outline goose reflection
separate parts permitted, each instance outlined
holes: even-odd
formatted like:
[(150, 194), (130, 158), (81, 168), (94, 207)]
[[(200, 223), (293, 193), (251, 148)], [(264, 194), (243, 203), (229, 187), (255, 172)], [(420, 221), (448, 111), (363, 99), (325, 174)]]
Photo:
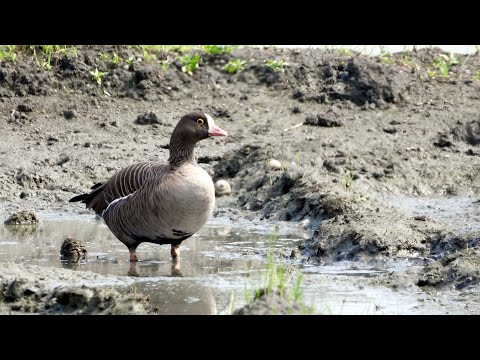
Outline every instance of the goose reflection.
[[(167, 281), (157, 280), (138, 281), (128, 287), (128, 291), (139, 292), (149, 295), (150, 300), (150, 304), (156, 308), (157, 314), (184, 314), (213, 315), (217, 314), (217, 307), (215, 297), (211, 287), (205, 286), (190, 278), (184, 278), (180, 271), (180, 260), (176, 259), (172, 259), (170, 277), (178, 278), (178, 280)], [(131, 261), (128, 276), (141, 277), (137, 263)], [(148, 280), (148, 277), (143, 278)]]
[[(172, 259), (170, 276), (173, 277), (183, 277), (183, 276), (180, 270), (180, 261), (177, 257)], [(136, 277), (140, 277), (141, 275), (138, 269), (137, 262), (130, 262), (129, 270), (128, 271), (127, 275), (129, 276)]]

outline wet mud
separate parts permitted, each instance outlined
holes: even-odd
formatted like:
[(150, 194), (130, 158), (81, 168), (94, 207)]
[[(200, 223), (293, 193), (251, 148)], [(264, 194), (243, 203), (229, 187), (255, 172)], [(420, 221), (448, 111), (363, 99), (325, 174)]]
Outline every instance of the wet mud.
[[(320, 268), (342, 261), (373, 265), (411, 261), (412, 267), (376, 276), (377, 284), (391, 288), (413, 286), (422, 291), (459, 291), (471, 301), (478, 293), (476, 272), (480, 205), (480, 104), (480, 55), (458, 55), (444, 78), (434, 64), (448, 55), (435, 47), (375, 57), (335, 50), (252, 48), (236, 49), (230, 54), (202, 57), (198, 69), (191, 75), (183, 72), (175, 54), (169, 52), (155, 61), (135, 61), (130, 65), (109, 63), (100, 59), (100, 52), (116, 53), (124, 59), (141, 57), (141, 51), (135, 47), (79, 47), (76, 55), (67, 54), (56, 58), (50, 71), (39, 68), (33, 59), (19, 56), (16, 62), (0, 61), (0, 113), (4, 123), (0, 155), (0, 193), (3, 222), (14, 212), (32, 209), (35, 213), (90, 214), (80, 206), (68, 203), (68, 199), (105, 180), (126, 165), (145, 160), (167, 161), (169, 136), (180, 116), (189, 111), (201, 109), (210, 114), (230, 135), (224, 139), (213, 139), (198, 144), (197, 162), (210, 173), (215, 182), (222, 180), (229, 184), (217, 188), (217, 203), (214, 217), (228, 217), (233, 224), (240, 218), (255, 221), (287, 221), (294, 227), (303, 226), (310, 234), (296, 249), (299, 262)], [(234, 74), (223, 72), (223, 66), (234, 57), (245, 61), (244, 70)], [(35, 234), (35, 225), (5, 225), (10, 234)], [(92, 291), (81, 295), (84, 311), (102, 296)], [(96, 68), (108, 72), (102, 79), (102, 88), (92, 80), (90, 72)], [(280, 70), (273, 70), (265, 61), (274, 59), (286, 62)], [(13, 294), (19, 286), (4, 281), (3, 293)], [(170, 65), (166, 67), (159, 62), (170, 58)], [(103, 307), (112, 311), (114, 305), (103, 303)], [(10, 222), (24, 223), (24, 216)]]

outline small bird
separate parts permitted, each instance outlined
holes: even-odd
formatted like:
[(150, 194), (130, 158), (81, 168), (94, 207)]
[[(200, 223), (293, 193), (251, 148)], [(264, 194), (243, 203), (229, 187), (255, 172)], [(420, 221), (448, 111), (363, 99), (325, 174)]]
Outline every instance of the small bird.
[(194, 155), (194, 149), (197, 142), (212, 136), (227, 136), (227, 132), (217, 126), (211, 116), (203, 112), (197, 111), (184, 115), (179, 121), (170, 138), (168, 163), (146, 162), (131, 165), (115, 173), (108, 181), (92, 185), (90, 193), (73, 197), (68, 201), (85, 203), (87, 209), (93, 209), (105, 222), (114, 235), (129, 248), (131, 262), (137, 262), (136, 249), (140, 243), (145, 242), (160, 244), (171, 244), (171, 256), (175, 259), (179, 256), (181, 243), (199, 230), (207, 221), (213, 212), (215, 201), (215, 191), (213, 181), (206, 171), (197, 165)]

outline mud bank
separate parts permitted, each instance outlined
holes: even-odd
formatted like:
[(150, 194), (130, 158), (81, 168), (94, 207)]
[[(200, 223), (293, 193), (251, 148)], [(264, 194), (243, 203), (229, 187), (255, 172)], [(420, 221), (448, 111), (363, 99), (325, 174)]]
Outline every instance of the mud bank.
[[(102, 276), (89, 272), (76, 272), (68, 270), (46, 268), (37, 266), (2, 263), (0, 279), (0, 314), (81, 314), (85, 315), (102, 314), (116, 315), (137, 314), (153, 314), (157, 311), (149, 304), (149, 298), (141, 294), (121, 294), (111, 286), (128, 283), (126, 279)], [(90, 283), (88, 287), (82, 283)]]
[[(461, 264), (472, 256), (471, 249), (477, 247), (479, 237), (470, 231), (469, 249), (455, 245), (467, 228), (423, 215), (412, 216), (391, 199), (404, 196), (426, 198), (461, 197), (468, 200), (474, 214), (478, 213), (480, 158), (480, 58), (479, 54), (449, 56), (438, 49), (426, 49), (372, 57), (340, 50), (236, 49), (229, 54), (202, 55), (198, 69), (190, 75), (182, 71), (181, 55), (173, 52), (158, 53), (150, 62), (136, 47), (77, 47), (77, 53), (57, 55), (50, 70), (41, 69), (31, 57), (20, 54), (14, 62), (2, 60), (0, 64), (0, 113), (4, 123), (0, 155), (0, 195), (3, 220), (14, 211), (26, 209), (86, 213), (80, 206), (68, 204), (68, 199), (107, 178), (126, 165), (145, 160), (167, 161), (169, 135), (180, 116), (196, 108), (211, 114), (231, 136), (199, 143), (197, 153), (198, 161), (216, 180), (227, 180), (232, 191), (218, 200), (216, 214), (228, 214), (232, 220), (247, 214), (258, 219), (307, 221), (313, 236), (301, 247), (304, 258), (316, 264), (347, 259), (364, 261), (408, 257), (429, 259), (419, 284), (460, 284), (463, 280), (450, 276), (452, 263)], [(233, 75), (222, 69), (232, 58), (245, 61), (244, 70)], [(104, 53), (134, 60), (116, 64), (101, 57)], [(93, 80), (90, 72), (96, 69), (109, 73), (102, 77), (102, 86)], [(275, 69), (266, 60), (282, 60), (284, 64)], [(447, 73), (442, 76), (442, 59), (449, 64)], [(428, 280), (436, 270), (443, 280)], [(268, 165), (273, 158), (282, 166), (273, 168)]]

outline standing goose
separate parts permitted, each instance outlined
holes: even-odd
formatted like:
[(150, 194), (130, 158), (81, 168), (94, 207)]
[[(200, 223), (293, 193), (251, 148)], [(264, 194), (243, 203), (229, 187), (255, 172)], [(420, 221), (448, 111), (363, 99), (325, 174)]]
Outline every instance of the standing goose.
[(167, 165), (154, 162), (145, 162), (132, 165), (120, 170), (107, 181), (93, 186), (90, 193), (74, 197), (69, 201), (86, 203), (86, 209), (93, 209), (105, 222), (114, 235), (129, 248), (131, 262), (137, 262), (136, 249), (141, 242), (149, 242), (160, 244), (171, 244), (171, 256), (177, 259), (181, 242), (193, 235), (205, 224), (213, 211), (215, 200), (215, 193), (213, 181), (206, 171), (198, 166), (194, 158), (194, 148), (197, 142), (212, 136), (227, 136), (227, 132), (216, 126), (211, 116), (197, 110), (182, 117), (171, 135), (169, 150), (170, 154)]

